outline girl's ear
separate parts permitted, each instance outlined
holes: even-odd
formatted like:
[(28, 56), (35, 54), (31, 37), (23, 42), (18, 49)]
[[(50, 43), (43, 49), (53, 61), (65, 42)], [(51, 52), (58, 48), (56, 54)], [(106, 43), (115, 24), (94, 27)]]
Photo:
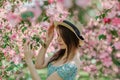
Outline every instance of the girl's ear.
[(79, 40), (79, 44), (80, 46), (84, 46), (84, 40)]

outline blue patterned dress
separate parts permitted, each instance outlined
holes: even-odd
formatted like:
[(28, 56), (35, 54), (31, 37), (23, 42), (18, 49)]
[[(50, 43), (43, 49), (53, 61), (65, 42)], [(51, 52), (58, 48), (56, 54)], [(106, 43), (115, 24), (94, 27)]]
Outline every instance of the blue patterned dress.
[(48, 65), (48, 73), (47, 77), (49, 77), (52, 73), (57, 72), (58, 75), (64, 80), (75, 80), (75, 77), (77, 73), (77, 66), (74, 64), (70, 63), (66, 63), (60, 66), (55, 66), (50, 63)]

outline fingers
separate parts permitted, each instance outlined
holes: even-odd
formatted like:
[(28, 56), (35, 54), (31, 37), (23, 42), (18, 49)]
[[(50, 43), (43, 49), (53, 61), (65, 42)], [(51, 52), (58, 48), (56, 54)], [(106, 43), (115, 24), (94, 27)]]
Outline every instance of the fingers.
[(52, 26), (51, 24), (48, 30), (51, 30), (49, 31), (54, 30), (54, 24), (52, 22)]
[(30, 43), (31, 42), (27, 41), (23, 44), (24, 51), (29, 52), (30, 50)]

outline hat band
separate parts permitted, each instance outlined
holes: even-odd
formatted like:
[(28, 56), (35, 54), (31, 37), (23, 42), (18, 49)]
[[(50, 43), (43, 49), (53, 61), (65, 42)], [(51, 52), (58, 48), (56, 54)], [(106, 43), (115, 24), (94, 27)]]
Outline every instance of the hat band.
[(67, 24), (72, 27), (72, 28), (80, 39), (83, 40), (85, 39), (80, 35), (80, 31), (76, 28), (76, 26), (72, 24), (72, 23), (65, 20), (63, 22)]

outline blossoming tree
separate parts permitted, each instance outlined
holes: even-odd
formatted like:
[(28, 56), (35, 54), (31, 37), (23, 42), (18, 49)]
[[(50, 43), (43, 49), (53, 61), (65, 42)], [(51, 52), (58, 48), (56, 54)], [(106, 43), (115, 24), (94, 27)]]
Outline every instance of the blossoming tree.
[[(35, 58), (38, 53), (38, 51), (41, 46), (45, 46), (44, 42), (45, 40), (46, 31), (53, 21), (61, 21), (65, 19), (69, 16), (70, 17), (74, 19), (75, 21), (79, 21), (84, 24), (84, 26), (82, 32), (85, 38), (85, 45), (80, 48), (81, 60), (81, 70), (84, 70), (88, 72), (91, 78), (96, 79), (98, 79), (103, 76), (108, 77), (109, 75), (109, 79), (113, 80), (114, 79), (119, 79), (120, 77), (120, 24), (120, 1), (118, 0), (96, 0), (100, 3), (101, 7), (99, 9), (96, 5), (94, 1), (90, 0), (37, 0), (12, 0), (4, 1), (6, 0), (1, 0), (0, 3), (0, 56), (0, 79), (5, 79), (9, 78), (12, 74), (16, 74), (15, 78), (20, 78), (16, 75), (20, 74), (23, 68), (27, 68), (24, 60), (23, 43), (25, 43), (27, 39), (31, 42), (31, 46), (33, 49), (33, 63)], [(56, 50), (57, 46), (54, 39), (53, 41), (50, 45), (49, 49), (47, 52), (49, 53)], [(97, 10), (95, 15), (91, 17), (88, 16), (90, 16), (88, 12), (89, 9), (96, 10)]]

